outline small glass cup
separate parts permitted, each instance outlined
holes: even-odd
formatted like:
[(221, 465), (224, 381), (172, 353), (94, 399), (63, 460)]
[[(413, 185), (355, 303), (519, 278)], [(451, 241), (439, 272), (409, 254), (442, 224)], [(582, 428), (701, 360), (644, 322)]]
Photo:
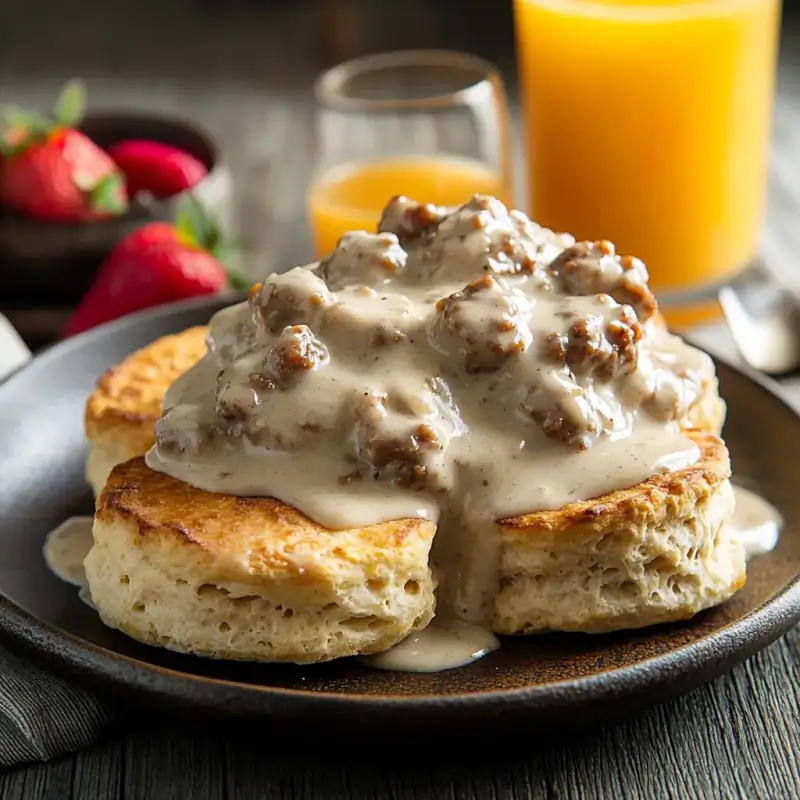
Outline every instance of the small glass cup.
[(352, 60), (325, 72), (315, 84), (317, 153), (314, 175), (308, 194), (308, 212), (318, 258), (332, 251), (343, 233), (353, 230), (375, 230), (382, 209), (391, 197), (402, 194), (418, 201), (444, 205), (461, 205), (476, 193), (492, 194), (507, 203), (513, 200), (510, 164), (510, 136), (507, 101), (503, 82), (496, 67), (483, 59), (453, 51), (395, 51)]

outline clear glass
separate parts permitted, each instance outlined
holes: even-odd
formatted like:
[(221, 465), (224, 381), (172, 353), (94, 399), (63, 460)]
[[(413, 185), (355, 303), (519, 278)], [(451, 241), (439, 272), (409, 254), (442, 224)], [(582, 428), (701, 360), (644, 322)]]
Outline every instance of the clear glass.
[(507, 202), (511, 200), (510, 140), (507, 100), (502, 78), (494, 65), (474, 56), (448, 51), (399, 51), (356, 59), (331, 69), (320, 77), (315, 85), (317, 150), (314, 177), (308, 195), (308, 210), (318, 258), (333, 250), (341, 234), (351, 230), (375, 230), (382, 209), (390, 198), (401, 194), (420, 201), (448, 205), (464, 203), (476, 192), (492, 194)]
[(758, 251), (764, 210), (781, 0), (514, 0), (518, 58), (526, 132), (524, 141), (529, 181), (528, 211), (538, 222), (589, 239), (606, 238), (647, 263), (654, 288), (665, 305), (684, 306), (714, 296), (718, 286), (748, 264)]

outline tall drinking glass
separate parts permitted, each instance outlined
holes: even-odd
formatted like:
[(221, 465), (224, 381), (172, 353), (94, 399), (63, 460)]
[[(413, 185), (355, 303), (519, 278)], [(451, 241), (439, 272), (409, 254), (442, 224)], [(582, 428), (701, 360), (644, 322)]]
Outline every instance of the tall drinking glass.
[(525, 121), (529, 184), (529, 212), (540, 223), (587, 239), (612, 238), (620, 250), (641, 257), (649, 268), (652, 284), (666, 308), (714, 297), (716, 288), (748, 264), (758, 251), (763, 218), (781, 0), (515, 0), (515, 19)]
[(308, 194), (308, 209), (318, 257), (332, 251), (342, 233), (352, 230), (375, 230), (382, 209), (391, 197), (401, 194), (422, 202), (450, 205), (465, 203), (474, 193), (488, 193), (508, 202), (512, 200), (509, 154), (509, 134), (507, 101), (502, 80), (494, 65), (470, 55), (444, 51), (403, 51), (364, 57), (340, 65), (322, 75), (315, 85), (317, 150), (315, 176)]

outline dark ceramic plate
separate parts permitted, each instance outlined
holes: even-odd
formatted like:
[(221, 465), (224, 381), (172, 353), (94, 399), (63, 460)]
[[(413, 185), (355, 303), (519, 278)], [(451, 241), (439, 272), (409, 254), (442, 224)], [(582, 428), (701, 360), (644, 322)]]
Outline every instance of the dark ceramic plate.
[(85, 451), (82, 427), (83, 404), (98, 375), (130, 352), (160, 336), (205, 322), (218, 305), (205, 302), (159, 310), (120, 321), (51, 349), (0, 387), (0, 594), (0, 631), (40, 659), (90, 684), (136, 700), (141, 705), (175, 705), (203, 712), (269, 717), (283, 728), (296, 723), (329, 732), (356, 725), (376, 732), (383, 725), (417, 734), (444, 726), (473, 735), (525, 727), (534, 734), (579, 726), (627, 713), (695, 687), (735, 665), (788, 630), (800, 617), (800, 419), (770, 389), (722, 362), (718, 365), (722, 388), (730, 407), (726, 433), (739, 483), (762, 493), (783, 512), (786, 522), (777, 550), (752, 562), (746, 587), (726, 604), (684, 623), (613, 635), (557, 635), (505, 641), (502, 649), (470, 667), (431, 675), (373, 671), (353, 660), (311, 667), (235, 664), (194, 658), (140, 645), (101, 624), (97, 616), (79, 601), (75, 591), (48, 573), (40, 554), (45, 533), (69, 515), (89, 513), (93, 501), (82, 476)]

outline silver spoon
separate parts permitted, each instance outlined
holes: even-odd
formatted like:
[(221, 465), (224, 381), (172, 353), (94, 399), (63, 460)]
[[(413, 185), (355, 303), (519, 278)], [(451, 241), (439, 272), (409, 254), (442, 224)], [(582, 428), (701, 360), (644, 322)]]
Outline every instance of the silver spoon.
[(785, 375), (800, 369), (800, 303), (795, 295), (771, 276), (764, 268), (748, 270), (746, 276), (719, 290), (718, 298), (735, 344), (742, 358), (752, 367), (770, 376)]

